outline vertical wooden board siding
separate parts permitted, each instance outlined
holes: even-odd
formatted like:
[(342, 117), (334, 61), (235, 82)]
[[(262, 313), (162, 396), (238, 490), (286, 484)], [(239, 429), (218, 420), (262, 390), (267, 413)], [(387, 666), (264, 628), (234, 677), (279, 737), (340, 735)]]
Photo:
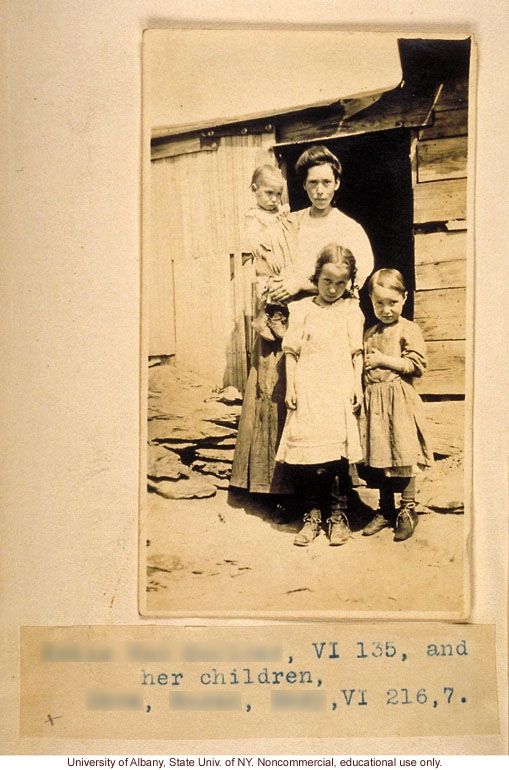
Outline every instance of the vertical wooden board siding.
[(173, 285), (173, 265), (170, 245), (171, 239), (171, 229), (169, 222), (168, 197), (166, 193), (167, 182), (165, 164), (152, 164), (150, 171), (149, 234), (149, 247), (144, 255), (144, 286), (146, 293), (143, 299), (145, 309), (148, 315), (148, 354), (152, 356), (163, 355), (173, 355), (175, 351), (175, 329)]
[(237, 252), (234, 256), (234, 278), (235, 300), (235, 329), (237, 356), (236, 363), (236, 382), (234, 383), (239, 390), (244, 391), (247, 375), (246, 341), (245, 328), (245, 312), (244, 279), (242, 269), (241, 255)]
[(465, 387), (464, 383), (465, 377), (465, 341), (454, 341), (428, 342), (426, 346), (427, 350), (428, 364), (427, 370), (423, 377), (414, 380), (414, 385), (419, 393), (432, 395), (460, 395), (465, 393)]
[(246, 344), (247, 350), (251, 353), (254, 341), (254, 331), (251, 324), (254, 319), (253, 292), (255, 284), (256, 273), (254, 267), (253, 262), (250, 258), (242, 266), (242, 273), (244, 300), (245, 330), (246, 336)]
[(434, 264), (438, 262), (443, 263), (450, 261), (465, 260), (467, 255), (467, 234), (465, 230), (458, 230), (458, 231), (418, 234), (414, 235), (415, 243), (415, 266), (430, 264)]
[(467, 161), (467, 136), (420, 141), (417, 148), (418, 162), (418, 182), (428, 182), (445, 179), (453, 179), (466, 177)]
[[(211, 367), (211, 376), (214, 382), (223, 385), (227, 364), (227, 355), (230, 320), (230, 295), (229, 286), (230, 276), (229, 255), (220, 248), (224, 243), (224, 234), (221, 229), (223, 220), (219, 206), (217, 195), (207, 195), (211, 231), (213, 235), (210, 245), (209, 260), (210, 298), (213, 357)], [(207, 173), (210, 179), (215, 178), (216, 160), (216, 153), (209, 153)]]
[(207, 203), (208, 197), (206, 183), (209, 160), (208, 153), (196, 153), (175, 158), (173, 168), (180, 204), (181, 220), (178, 227), (181, 236), (178, 253), (175, 257), (176, 350), (178, 364), (207, 379), (211, 379), (216, 371), (217, 359), (214, 354), (213, 327), (213, 304), (211, 300), (210, 255), (216, 240), (215, 232), (210, 220)]
[(437, 402), (425, 402), (424, 407), (432, 448), (435, 453), (446, 455), (463, 451), (465, 432), (465, 401), (439, 401)]
[[(231, 285), (229, 254), (234, 253), (240, 258), (245, 212), (253, 203), (249, 187), (252, 173), (257, 164), (271, 160), (267, 152), (274, 140), (273, 134), (223, 138), (217, 151), (197, 152), (168, 158), (151, 164), (161, 182), (155, 194), (166, 246), (162, 251), (174, 260), (175, 311), (175, 347), (177, 363), (219, 385), (233, 383), (242, 388), (245, 381), (246, 363), (246, 345), (244, 321), (244, 289), (240, 270), (238, 285)], [(164, 258), (159, 254), (154, 257), (153, 279), (150, 283), (150, 302), (159, 287), (158, 269), (164, 270)], [(158, 328), (165, 324), (155, 319), (153, 337), (157, 339)], [(161, 303), (168, 301), (161, 290)]]
[(414, 191), (414, 224), (430, 222), (466, 219), (467, 179), (462, 179), (449, 180), (416, 184)]
[(465, 288), (450, 288), (448, 289), (438, 289), (427, 291), (417, 291), (414, 296), (414, 319), (421, 329), (426, 340), (456, 340), (465, 338)]
[(232, 188), (232, 176), (230, 168), (228, 153), (225, 149), (223, 138), (216, 154), (216, 165), (214, 175), (216, 200), (218, 201), (217, 212), (221, 225), (221, 247), (226, 270), (224, 289), (226, 293), (223, 308), (227, 314), (224, 320), (221, 356), (225, 356), (227, 363), (222, 384), (233, 384), (236, 379), (236, 359), (234, 325), (234, 309), (235, 305), (234, 288), (230, 274), (230, 253), (233, 253), (236, 240), (235, 235), (234, 210)]
[[(226, 352), (227, 362), (227, 366), (224, 381), (224, 386), (233, 385), (236, 380), (235, 339), (234, 327), (230, 325), (228, 327), (231, 331), (230, 338), (228, 339)], [(235, 301), (233, 280), (229, 279), (228, 284), (230, 295), (230, 307), (233, 308)]]
[(230, 255), (239, 250), (241, 235), (239, 224), (239, 208), (243, 213), (244, 207), (244, 197), (241, 190), (243, 184), (239, 180), (239, 168), (242, 164), (237, 160), (232, 141), (236, 137), (223, 137), (218, 150), (218, 160), (219, 172), (217, 182), (219, 187), (223, 214), (227, 231), (226, 252), (228, 260), (228, 281), (230, 301), (227, 329), (226, 350), (228, 363), (227, 372), (223, 378), (225, 386), (230, 384), (238, 386), (239, 380), (239, 359), (240, 353), (237, 326), (236, 308), (237, 304), (235, 279), (231, 277), (230, 264)]
[(432, 125), (424, 128), (419, 132), (419, 139), (424, 140), (435, 139), (445, 137), (466, 135), (468, 130), (468, 111), (465, 107), (460, 109), (456, 109), (434, 112)]
[(209, 327), (209, 318), (203, 306), (206, 299), (205, 260), (195, 260), (192, 269), (194, 278), (191, 284), (190, 277), (191, 269), (184, 261), (175, 262), (176, 323), (176, 353), (178, 365), (183, 367), (198, 375), (204, 374), (204, 355), (206, 355), (207, 331)]
[(435, 262), (415, 266), (416, 287), (420, 290), (424, 290), (441, 289), (466, 286), (466, 259), (441, 262)]

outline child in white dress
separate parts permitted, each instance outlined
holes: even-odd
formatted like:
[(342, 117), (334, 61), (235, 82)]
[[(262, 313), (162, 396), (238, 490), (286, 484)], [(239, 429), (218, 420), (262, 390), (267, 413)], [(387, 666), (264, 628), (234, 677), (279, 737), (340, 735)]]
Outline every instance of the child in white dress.
[[(362, 404), (362, 342), (364, 318), (357, 302), (348, 290), (354, 284), (356, 270), (354, 257), (349, 250), (336, 244), (329, 244), (319, 254), (313, 279), (319, 294), (291, 304), (289, 327), (283, 341), (286, 364), (287, 387), (285, 400), (288, 412), (276, 459), (290, 467), (296, 488), (301, 489), (305, 505), (304, 526), (294, 540), (294, 545), (307, 546), (319, 535), (323, 514), (327, 513), (328, 532), (330, 545), (340, 545), (346, 542), (351, 534), (347, 517), (347, 495), (350, 489), (349, 464), (363, 460), (357, 415)], [(335, 476), (338, 480), (339, 495), (332, 497), (332, 487)]]

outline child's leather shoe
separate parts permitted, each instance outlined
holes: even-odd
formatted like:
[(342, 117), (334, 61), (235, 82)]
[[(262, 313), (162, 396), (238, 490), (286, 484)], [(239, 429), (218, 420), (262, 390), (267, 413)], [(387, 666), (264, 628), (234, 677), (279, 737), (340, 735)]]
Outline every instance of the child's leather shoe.
[(413, 535), (414, 530), (418, 523), (418, 516), (415, 510), (415, 503), (406, 503), (402, 505), (396, 519), (394, 541), (403, 541), (409, 538)]
[(267, 325), (275, 337), (279, 338), (283, 338), (286, 332), (287, 328), (287, 319), (281, 312), (277, 312), (270, 316), (270, 314), (267, 318)]
[(306, 547), (317, 537), (320, 531), (321, 517), (321, 511), (314, 509), (304, 514), (304, 525), (298, 534), (294, 537), (294, 545)]
[(351, 532), (348, 520), (346, 516), (343, 512), (334, 512), (327, 521), (328, 525), (329, 546), (339, 546), (345, 544), (351, 536)]
[(373, 518), (364, 528), (362, 534), (366, 536), (370, 536), (375, 534), (391, 525), (390, 522), (382, 512), (378, 510)]

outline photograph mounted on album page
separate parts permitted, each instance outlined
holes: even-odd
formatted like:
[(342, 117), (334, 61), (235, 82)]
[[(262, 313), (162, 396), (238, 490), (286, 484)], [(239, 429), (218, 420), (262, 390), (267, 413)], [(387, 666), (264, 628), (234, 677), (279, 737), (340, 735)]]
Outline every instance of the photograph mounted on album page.
[(144, 617), (201, 616), (319, 619), (348, 618), (467, 619), (470, 612), (470, 589), (472, 350), (473, 136), (475, 45), (469, 35), (416, 35), (327, 31), (158, 29), (145, 31), (143, 42), (143, 275), (142, 426), (141, 495), (139, 607)]

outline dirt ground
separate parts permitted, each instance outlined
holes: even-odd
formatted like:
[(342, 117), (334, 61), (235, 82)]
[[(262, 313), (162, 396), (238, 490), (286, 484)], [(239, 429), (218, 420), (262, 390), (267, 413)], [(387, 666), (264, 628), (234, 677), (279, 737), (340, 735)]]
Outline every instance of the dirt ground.
[(330, 547), (324, 532), (307, 548), (294, 547), (293, 539), (300, 526), (299, 521), (283, 525), (276, 524), (264, 502), (239, 491), (234, 494), (219, 489), (216, 496), (207, 499), (169, 500), (149, 493), (146, 527), (144, 533), (147, 562), (147, 611), (151, 614), (183, 613), (193, 615), (214, 613), (248, 615), (252, 613), (312, 617), (316, 612), (333, 618), (380, 612), (408, 617), (410, 613), (434, 613), (453, 618), (463, 611), (465, 519), (463, 515), (422, 512), (413, 538), (403, 542), (393, 542), (393, 532), (387, 529), (371, 537), (362, 536), (361, 528), (370, 517), (370, 509), (376, 508), (377, 492), (360, 487), (356, 519), (352, 522), (353, 536), (344, 546)]
[[(419, 523), (412, 539), (394, 543), (392, 531), (386, 529), (371, 537), (362, 536), (362, 527), (369, 521), (378, 502), (378, 492), (361, 486), (354, 492), (350, 517), (353, 535), (344, 546), (330, 547), (324, 532), (307, 548), (294, 547), (293, 540), (302, 523), (298, 520), (286, 525), (277, 524), (265, 495), (252, 496), (240, 490), (228, 493), (227, 488), (240, 406), (237, 398), (224, 400), (225, 393), (173, 365), (161, 363), (149, 369), (149, 485), (143, 517), (141, 545), (147, 584), (141, 586), (148, 614), (164, 616), (173, 613), (192, 615), (208, 614), (307, 617), (353, 617), (363, 613), (389, 613), (392, 618), (416, 613), (452, 618), (464, 614), (465, 561), (464, 468), (462, 451), (440, 459), (417, 479)], [(196, 459), (202, 457), (201, 471), (195, 472)]]

